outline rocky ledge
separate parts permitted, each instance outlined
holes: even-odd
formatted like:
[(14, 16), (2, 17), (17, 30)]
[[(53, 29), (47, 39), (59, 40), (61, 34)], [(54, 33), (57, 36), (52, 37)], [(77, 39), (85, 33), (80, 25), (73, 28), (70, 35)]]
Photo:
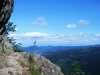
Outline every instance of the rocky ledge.
[(34, 61), (34, 68), (39, 70), (39, 75), (63, 75), (63, 73), (61, 71), (60, 67), (59, 67), (56, 65), (55, 65), (49, 61), (49, 60), (42, 56), (37, 54), (33, 54), (29, 55), (31, 54), (27, 52), (20, 52), (22, 53), (14, 52), (10, 54), (2, 53), (0, 53), (0, 75), (31, 75), (29, 71), (29, 68), (31, 64), (30, 63), (29, 61), (30, 55), (32, 59), (30, 59)]

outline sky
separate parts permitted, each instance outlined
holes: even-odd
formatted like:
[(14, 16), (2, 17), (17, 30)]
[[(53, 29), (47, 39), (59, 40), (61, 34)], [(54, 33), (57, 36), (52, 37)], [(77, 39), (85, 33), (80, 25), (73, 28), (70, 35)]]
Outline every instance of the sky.
[(34, 44), (35, 39), (36, 41), (36, 45), (39, 46), (55, 45), (56, 46), (63, 46), (82, 45), (87, 45), (100, 44), (100, 6), (100, 0), (14, 0), (14, 10), (9, 21), (15, 23), (13, 24), (18, 26), (14, 29), (16, 29), (16, 32), (10, 32), (10, 37), (14, 37), (16, 40), (16, 42), (21, 43), (23, 47), (35, 45)]

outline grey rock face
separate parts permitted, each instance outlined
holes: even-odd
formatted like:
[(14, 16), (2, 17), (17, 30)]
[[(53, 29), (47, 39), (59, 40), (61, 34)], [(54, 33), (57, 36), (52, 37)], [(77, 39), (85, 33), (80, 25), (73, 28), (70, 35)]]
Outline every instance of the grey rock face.
[[(22, 53), (14, 52), (16, 53), (12, 53), (8, 55), (5, 54), (1, 55), (0, 56), (0, 75), (9, 75), (9, 73), (13, 75), (31, 75), (29, 71), (29, 67), (30, 65), (29, 61), (30, 53), (26, 52), (20, 52)], [(34, 68), (39, 70), (40, 72), (39, 71), (40, 74), (38, 75), (64, 75), (61, 71), (60, 67), (59, 67), (56, 65), (55, 65), (48, 60), (44, 57), (40, 55), (36, 54), (31, 54), (31, 56), (34, 61)]]
[[(21, 55), (17, 53), (13, 53), (9, 55), (1, 53), (3, 55), (0, 55), (0, 75), (22, 75), (22, 68), (20, 64), (21, 63), (17, 61), (21, 56)], [(3, 60), (3, 61), (2, 62), (2, 60)]]
[(8, 21), (10, 17), (12, 12), (13, 12), (13, 7), (14, 1), (12, 0), (0, 0), (0, 32), (1, 30), (0, 35), (2, 35), (5, 31), (5, 25)]
[[(36, 68), (40, 69), (41, 73), (41, 75), (64, 75), (61, 71), (60, 67), (50, 62), (49, 60), (42, 56), (38, 54), (32, 54), (31, 56), (32, 58), (35, 62), (35, 68)], [(25, 57), (29, 57), (29, 54), (25, 53), (22, 53), (24, 54), (20, 54), (23, 55)]]
[(0, 43), (0, 52), (4, 51), (9, 53), (12, 52), (13, 52), (12, 45), (9, 43), (6, 35), (4, 35), (2, 41)]
[[(14, 1), (12, 0), (0, 0), (0, 52), (6, 50), (6, 48), (8, 48), (7, 44), (8, 46), (8, 44), (5, 39), (6, 35), (5, 33), (6, 29), (5, 25), (8, 21), (11, 15), (11, 14), (13, 11), (14, 6), (12, 5), (14, 5)], [(10, 45), (10, 44), (9, 43), (9, 45)], [(10, 46), (10, 48), (11, 48), (11, 47)]]
[(41, 75), (63, 75), (61, 71), (60, 67), (59, 67), (56, 65), (55, 65), (48, 60), (42, 56), (35, 54), (34, 53), (33, 58), (36, 62), (36, 67), (40, 68), (41, 70)]

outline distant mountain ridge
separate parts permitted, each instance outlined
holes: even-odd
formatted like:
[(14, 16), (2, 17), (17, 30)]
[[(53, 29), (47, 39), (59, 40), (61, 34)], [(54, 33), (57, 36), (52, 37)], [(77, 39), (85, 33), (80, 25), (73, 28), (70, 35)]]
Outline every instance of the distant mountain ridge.
[(29, 52), (34, 52), (40, 54), (47, 52), (58, 51), (63, 50), (76, 49), (82, 49), (92, 47), (100, 47), (100, 44), (96, 44), (98, 45), (94, 45), (80, 46), (33, 46), (25, 47), (21, 47), (21, 49)]
[[(42, 56), (46, 57), (48, 59), (52, 62), (61, 67), (62, 69), (62, 73), (63, 71), (64, 75), (72, 75), (70, 73), (72, 71), (73, 73), (72, 67), (73, 69), (73, 65), (74, 63), (77, 67), (78, 65), (80, 69), (84, 72), (85, 72), (85, 75), (100, 75), (100, 70), (99, 72), (100, 68), (100, 45), (96, 45), (88, 48), (80, 49), (74, 49), (66, 50), (51, 52), (47, 52), (42, 54)], [(84, 74), (80, 74), (78, 75), (83, 75)], [(69, 74), (67, 73), (69, 72)], [(75, 74), (77, 75), (79, 74)]]

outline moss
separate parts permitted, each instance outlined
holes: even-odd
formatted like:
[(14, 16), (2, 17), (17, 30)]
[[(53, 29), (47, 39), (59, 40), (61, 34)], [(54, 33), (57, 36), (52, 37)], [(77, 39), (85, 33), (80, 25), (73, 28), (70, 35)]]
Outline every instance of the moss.
[(39, 72), (39, 70), (34, 68), (35, 67), (31, 65), (29, 69), (29, 71), (31, 74), (32, 75), (40, 75)]
[(23, 68), (25, 67), (25, 66), (24, 62), (22, 62), (20, 63)]
[(31, 57), (31, 56), (30, 54), (29, 61), (30, 64), (29, 71), (31, 74), (32, 75), (40, 75), (40, 70), (35, 68), (34, 69), (35, 62)]

